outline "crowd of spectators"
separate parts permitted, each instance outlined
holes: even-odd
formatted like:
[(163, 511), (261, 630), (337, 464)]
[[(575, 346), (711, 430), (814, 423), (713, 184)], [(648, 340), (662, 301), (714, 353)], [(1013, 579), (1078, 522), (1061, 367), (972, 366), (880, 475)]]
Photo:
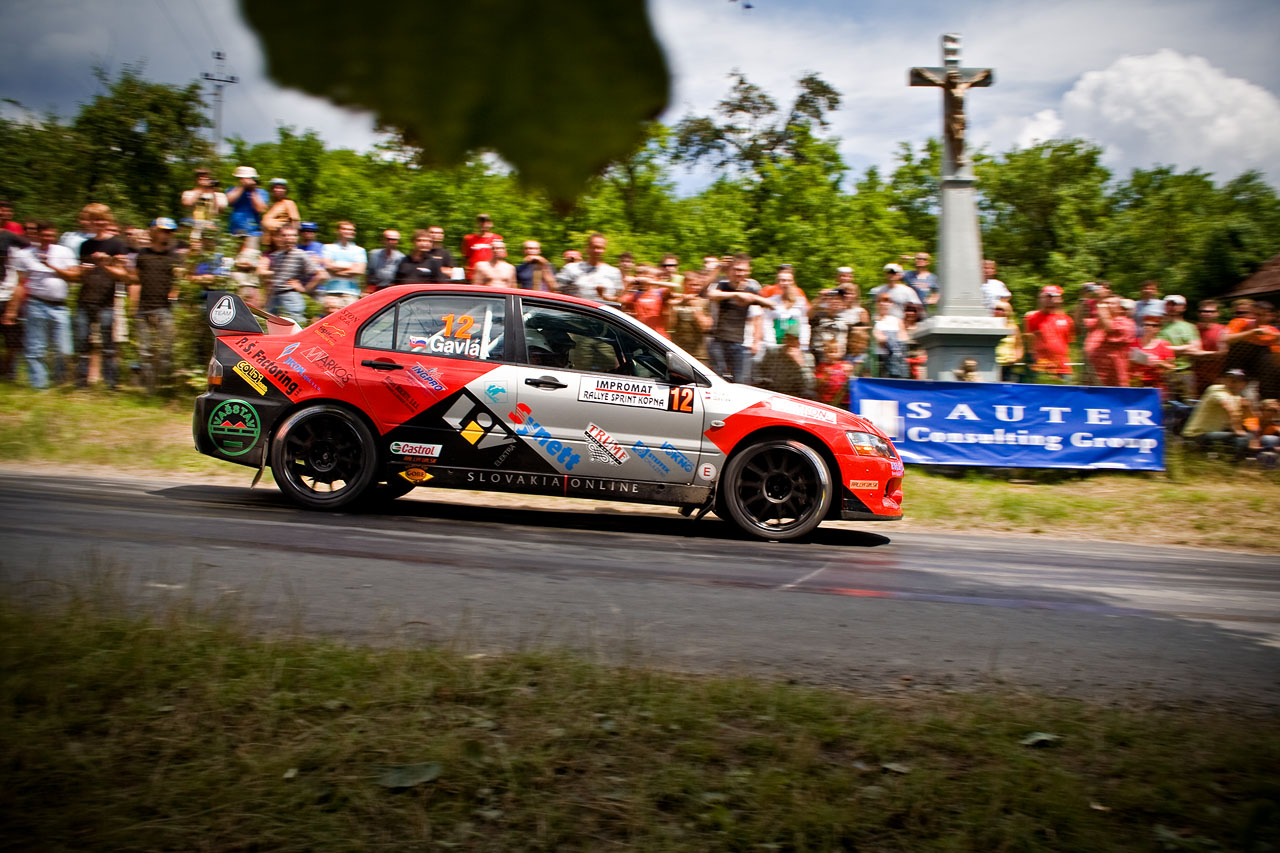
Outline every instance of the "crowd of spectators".
[[(263, 190), (256, 169), (242, 165), (234, 171), (235, 185), (225, 192), (208, 171), (197, 170), (193, 187), (182, 194), (183, 226), (164, 216), (154, 219), (148, 228), (121, 226), (104, 204), (87, 204), (80, 213), (78, 229), (61, 234), (48, 221), (14, 222), (10, 206), (0, 202), (0, 320), (4, 334), (0, 377), (14, 379), (23, 353), (29, 382), (37, 389), (70, 379), (83, 386), (94, 373), (110, 388), (120, 382), (116, 344), (132, 336), (140, 383), (151, 392), (171, 388), (174, 335), (173, 308), (184, 279), (206, 289), (233, 289), (249, 304), (300, 323), (339, 310), (369, 292), (404, 284), (458, 282), (564, 293), (614, 303), (727, 378), (836, 405), (847, 406), (849, 380), (864, 377), (923, 379), (928, 355), (913, 342), (913, 332), (938, 306), (941, 294), (928, 252), (918, 252), (882, 266), (882, 280), (862, 295), (850, 266), (836, 268), (833, 283), (810, 299), (797, 284), (792, 264), (781, 264), (762, 286), (747, 255), (706, 255), (685, 271), (672, 253), (653, 263), (622, 251), (611, 265), (607, 237), (593, 233), (583, 249), (564, 251), (558, 266), (546, 257), (539, 239), (524, 239), (518, 264), (509, 260), (506, 242), (486, 213), (460, 241), (456, 260), (440, 224), (416, 230), (407, 246), (396, 229), (383, 229), (372, 252), (361, 246), (353, 221), (332, 222), (332, 242), (321, 243), (317, 223), (304, 220), (284, 178), (271, 178)], [(1192, 322), (1182, 295), (1161, 296), (1157, 281), (1144, 282), (1138, 300), (1123, 299), (1104, 281), (1083, 284), (1081, 299), (1068, 311), (1061, 286), (1043, 286), (1036, 306), (1019, 320), (1009, 288), (998, 279), (995, 261), (985, 260), (980, 293), (985, 307), (1009, 327), (994, 356), (1000, 381), (1152, 387), (1159, 390), (1176, 431), (1205, 445), (1226, 445), (1234, 456), (1273, 453), (1279, 438), (1280, 338), (1271, 303), (1236, 300), (1229, 321), (1221, 323), (1216, 300), (1201, 300)], [(950, 373), (957, 381), (979, 381), (978, 365), (965, 363)]]

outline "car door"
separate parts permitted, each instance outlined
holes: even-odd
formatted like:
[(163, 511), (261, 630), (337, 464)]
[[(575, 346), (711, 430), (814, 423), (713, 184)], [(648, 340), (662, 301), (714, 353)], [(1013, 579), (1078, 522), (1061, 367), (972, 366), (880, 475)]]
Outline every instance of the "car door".
[(703, 429), (703, 403), (694, 386), (673, 384), (668, 377), (668, 349), (602, 311), (523, 297), (520, 303), (524, 350), (515, 356), (520, 365), (514, 370), (517, 405), (508, 415), (518, 436), (536, 447), (559, 472), (585, 477), (687, 484), (693, 482)]
[[(371, 416), (389, 443), (384, 449), (392, 461), (432, 463), (440, 459), (442, 447), (455, 444), (460, 427), (452, 424), (446, 410), (465, 394), (466, 385), (497, 370), (506, 358), (506, 298), (498, 294), (415, 292), (391, 304), (361, 327), (354, 348), (354, 370)], [(473, 456), (477, 441), (463, 444), (468, 456)], [(453, 464), (474, 462), (455, 453)]]

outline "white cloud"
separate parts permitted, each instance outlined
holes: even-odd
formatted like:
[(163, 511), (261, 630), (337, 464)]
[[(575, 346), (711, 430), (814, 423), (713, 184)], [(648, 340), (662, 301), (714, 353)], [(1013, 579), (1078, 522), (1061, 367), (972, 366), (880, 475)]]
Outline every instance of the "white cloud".
[(1124, 171), (1160, 164), (1174, 165), (1181, 170), (1196, 167), (1211, 172), (1220, 180), (1229, 179), (1250, 168), (1265, 171), (1272, 182), (1280, 182), (1280, 100), (1260, 86), (1230, 76), (1201, 57), (1183, 55), (1172, 50), (1162, 50), (1150, 55), (1121, 57), (1104, 70), (1084, 73), (1061, 101), (1063, 133), (1093, 139), (1104, 147), (1107, 166)]
[(1064, 124), (1058, 112), (1053, 109), (1045, 109), (1038, 112), (1029, 119), (1024, 121), (1022, 129), (1018, 132), (1016, 144), (1019, 148), (1028, 147), (1037, 143), (1055, 138), (1061, 135)]

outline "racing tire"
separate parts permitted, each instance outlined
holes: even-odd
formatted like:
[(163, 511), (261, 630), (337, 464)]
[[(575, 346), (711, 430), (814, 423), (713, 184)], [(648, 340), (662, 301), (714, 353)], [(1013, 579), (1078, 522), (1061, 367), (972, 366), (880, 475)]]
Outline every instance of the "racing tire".
[(279, 426), (271, 446), (271, 466), (274, 478), (282, 492), (293, 501), (307, 508), (334, 510), (346, 507), (366, 493), (372, 485), (378, 465), (376, 442), (368, 426), (358, 417), (345, 408), (332, 405), (317, 405), (294, 412)]
[(827, 464), (818, 451), (803, 442), (787, 439), (766, 439), (750, 445), (734, 455), (727, 464), (719, 485), (719, 496), (730, 519), (747, 534), (766, 540), (783, 541), (799, 538), (813, 531), (828, 514), (834, 494), (831, 475)]

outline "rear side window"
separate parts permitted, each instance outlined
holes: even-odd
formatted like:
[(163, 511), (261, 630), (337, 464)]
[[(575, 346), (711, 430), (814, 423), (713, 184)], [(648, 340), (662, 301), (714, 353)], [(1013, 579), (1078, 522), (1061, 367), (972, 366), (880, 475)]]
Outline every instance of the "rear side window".
[(505, 346), (505, 300), (500, 297), (428, 294), (411, 297), (395, 304), (364, 327), (359, 338), (360, 347), (472, 360), (502, 360)]

